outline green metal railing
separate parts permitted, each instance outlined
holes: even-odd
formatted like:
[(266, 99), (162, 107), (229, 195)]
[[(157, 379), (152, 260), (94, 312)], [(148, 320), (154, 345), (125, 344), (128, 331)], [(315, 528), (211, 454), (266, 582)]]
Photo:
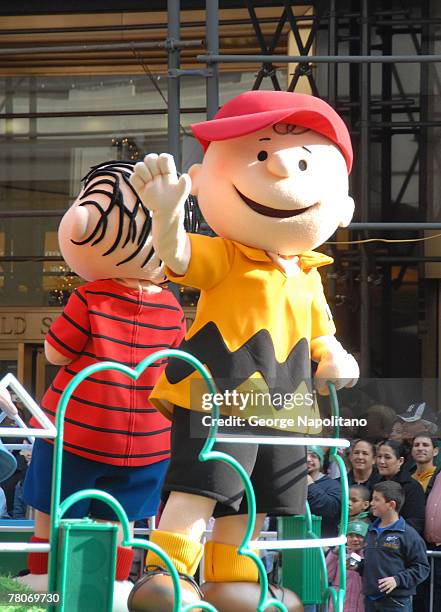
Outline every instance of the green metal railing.
[[(73, 494), (60, 503), (64, 430), (64, 418), (68, 403), (76, 387), (88, 377), (97, 372), (105, 370), (115, 370), (125, 374), (135, 381), (147, 367), (157, 360), (168, 358), (182, 359), (190, 364), (200, 373), (213, 396), (217, 391), (213, 381), (203, 364), (193, 356), (179, 350), (171, 349), (156, 352), (145, 359), (134, 369), (114, 362), (104, 362), (87, 367), (76, 375), (67, 386), (60, 399), (56, 417), (57, 437), (55, 441), (52, 484), (49, 569), (48, 592), (57, 592), (57, 570), (59, 531), (66, 511), (75, 503), (86, 498), (98, 499), (107, 504), (112, 508), (122, 526), (123, 534), (122, 546), (138, 547), (153, 551), (160, 557), (171, 576), (175, 596), (173, 612), (188, 612), (196, 608), (214, 612), (218, 611), (208, 603), (203, 601), (181, 607), (181, 588), (178, 574), (167, 554), (154, 543), (137, 538), (131, 537), (128, 519), (121, 505), (108, 493), (94, 489), (87, 489)], [(325, 540), (280, 541), (272, 542), (251, 542), (256, 520), (256, 501), (252, 485), (247, 473), (239, 462), (225, 453), (212, 450), (217, 438), (219, 407), (213, 402), (211, 424), (207, 438), (199, 456), (200, 461), (223, 461), (232, 467), (239, 475), (243, 483), (249, 511), (246, 531), (237, 552), (252, 559), (257, 566), (261, 588), (257, 612), (262, 612), (271, 606), (283, 612), (287, 612), (283, 603), (268, 596), (268, 578), (262, 561), (251, 548), (280, 548), (318, 546), (337, 544), (339, 548), (340, 588), (327, 587), (327, 594), (331, 596), (336, 612), (342, 612), (346, 582), (345, 551), (345, 537), (348, 515), (347, 505), (348, 495), (348, 485), (343, 460), (337, 454), (337, 447), (349, 445), (348, 441), (337, 439), (294, 438), (261, 438), (235, 439), (239, 443), (279, 443), (295, 445), (305, 445), (321, 441), (332, 447), (331, 459), (338, 462), (342, 478), (343, 491), (342, 500), (342, 512), (338, 538), (329, 538)], [(338, 416), (338, 403), (334, 385), (329, 384), (333, 415)], [(323, 577), (327, 585), (327, 574), (323, 551), (321, 550)], [(312, 537), (311, 514), (307, 508), (308, 531)], [(62, 591), (58, 610), (64, 611)], [(226, 437), (222, 436), (219, 440), (225, 441)]]

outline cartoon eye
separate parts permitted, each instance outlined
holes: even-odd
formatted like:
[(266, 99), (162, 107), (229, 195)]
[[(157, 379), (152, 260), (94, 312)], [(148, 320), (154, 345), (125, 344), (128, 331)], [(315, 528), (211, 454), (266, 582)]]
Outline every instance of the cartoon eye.
[(298, 166), (301, 171), (305, 171), (307, 168), (307, 163), (304, 159), (300, 160), (299, 159)]
[(268, 158), (268, 154), (267, 151), (263, 150), (258, 153), (257, 158), (260, 161), (264, 161)]

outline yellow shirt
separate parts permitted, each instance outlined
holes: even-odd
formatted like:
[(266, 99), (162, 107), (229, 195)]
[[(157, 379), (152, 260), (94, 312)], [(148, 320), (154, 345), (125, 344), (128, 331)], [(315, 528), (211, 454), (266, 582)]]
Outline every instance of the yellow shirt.
[[(222, 393), (228, 388), (241, 390), (253, 388), (259, 390), (304, 393), (310, 386), (310, 341), (315, 338), (336, 333), (324, 295), (320, 276), (316, 268), (331, 263), (332, 259), (320, 253), (307, 252), (299, 256), (300, 272), (288, 277), (265, 252), (230, 240), (190, 234), (191, 248), (191, 259), (187, 272), (179, 277), (167, 268), (167, 276), (174, 282), (197, 288), (201, 291), (194, 322), (180, 348), (198, 357), (208, 368)], [(170, 404), (201, 411), (201, 395), (207, 390), (198, 373), (181, 360), (172, 359), (151, 394), (150, 401), (164, 414), (170, 416)], [(315, 401), (307, 410), (310, 417), (319, 417)], [(305, 405), (291, 409), (290, 415), (305, 414)], [(231, 414), (235, 412), (224, 405), (221, 409), (222, 414)], [(304, 433), (318, 430), (300, 427), (298, 431)]]
[(417, 474), (417, 472), (412, 473), (412, 477), (420, 483), (424, 490), (425, 492), (426, 490), (428, 485), (431, 477), (435, 471), (437, 466), (433, 466), (426, 471), (421, 473), (422, 474)]

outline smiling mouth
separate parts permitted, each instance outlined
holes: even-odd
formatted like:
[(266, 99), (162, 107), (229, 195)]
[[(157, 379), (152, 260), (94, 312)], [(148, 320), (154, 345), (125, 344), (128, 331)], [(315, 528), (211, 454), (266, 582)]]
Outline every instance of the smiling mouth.
[(285, 209), (277, 209), (269, 207), (262, 205), (247, 197), (243, 194), (235, 187), (236, 191), (245, 204), (255, 212), (262, 215), (275, 218), (287, 218), (299, 215), (306, 211), (312, 207), (307, 207), (296, 209), (287, 210)]

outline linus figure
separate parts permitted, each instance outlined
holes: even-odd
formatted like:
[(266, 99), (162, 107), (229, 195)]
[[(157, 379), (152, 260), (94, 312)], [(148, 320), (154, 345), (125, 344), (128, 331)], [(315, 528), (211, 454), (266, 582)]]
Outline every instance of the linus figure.
[[(62, 219), (59, 229), (60, 249), (67, 264), (80, 276), (88, 281), (73, 292), (63, 312), (52, 324), (45, 341), (45, 351), (48, 361), (61, 367), (40, 405), (53, 422), (62, 392), (75, 375), (87, 366), (102, 361), (113, 361), (134, 367), (146, 356), (159, 350), (179, 346), (185, 332), (183, 311), (171, 292), (161, 287), (164, 277), (163, 265), (153, 247), (151, 232), (151, 216), (130, 184), (134, 162), (112, 161), (93, 167), (84, 179), (83, 189)], [(135, 382), (116, 370), (100, 371), (84, 380), (73, 393), (68, 405), (65, 418), (61, 498), (85, 488), (96, 488), (109, 492), (121, 503), (131, 523), (155, 514), (159, 504), (160, 489), (168, 463), (170, 443), (170, 422), (150, 404), (149, 395), (165, 364), (165, 360), (152, 364)], [(51, 479), (53, 444), (41, 439), (36, 441), (24, 486), (25, 501), (36, 510), (34, 542), (47, 542), (49, 537)], [(128, 580), (133, 557), (133, 549), (119, 546), (116, 559), (115, 609), (127, 610), (127, 597), (132, 585)], [(48, 553), (29, 553), (29, 573), (19, 579), (36, 591), (47, 590)], [(65, 516), (73, 518), (90, 515), (96, 519), (108, 522), (116, 519), (111, 508), (98, 500), (84, 500), (72, 506)]]
[[(293, 395), (311, 376), (311, 358), (317, 362), (316, 391), (327, 394), (326, 380), (334, 382), (338, 388), (354, 385), (360, 373), (356, 362), (334, 337), (335, 329), (324, 295), (318, 268), (333, 260), (311, 250), (325, 242), (339, 226), (346, 226), (353, 216), (354, 204), (348, 193), (348, 177), (352, 162), (352, 149), (346, 125), (330, 106), (316, 97), (280, 91), (255, 91), (244, 93), (226, 103), (212, 120), (191, 126), (205, 153), (203, 162), (190, 167), (189, 173), (178, 178), (172, 157), (166, 154), (147, 156), (135, 169), (131, 181), (145, 206), (153, 212), (153, 246), (166, 265), (166, 275), (173, 281), (201, 289), (196, 317), (181, 348), (195, 354), (209, 369), (220, 392), (242, 389), (257, 379), (262, 390)], [(198, 455), (205, 441), (192, 433), (202, 414), (196, 391), (198, 376), (190, 367), (171, 359), (150, 397), (153, 403), (172, 420), (172, 453), (163, 491), (166, 503), (158, 529), (151, 538), (168, 553), (181, 575), (184, 604), (204, 598), (222, 612), (255, 611), (260, 592), (257, 570), (253, 560), (238, 554), (248, 516), (242, 483), (230, 467), (219, 461), (198, 462)], [(304, 512), (306, 492), (306, 459), (303, 447), (216, 443), (215, 448), (235, 456), (250, 476), (256, 494), (257, 512), (254, 539), (258, 537), (265, 515), (292, 515)], [(160, 558), (150, 552), (147, 559), (148, 573), (135, 586), (128, 603), (131, 611), (167, 612), (172, 609), (173, 596), (170, 577), (165, 575)], [(197, 196), (203, 216), (218, 237), (187, 234), (182, 223), (182, 210), (189, 193)], [(211, 515), (216, 518), (212, 539), (205, 544), (202, 593), (192, 579), (203, 553), (202, 536)], [(271, 593), (282, 600), (290, 611), (302, 609), (294, 593), (273, 587)], [(316, 405), (303, 404), (296, 416), (318, 416)], [(308, 427), (293, 428), (298, 433), (312, 433)]]

